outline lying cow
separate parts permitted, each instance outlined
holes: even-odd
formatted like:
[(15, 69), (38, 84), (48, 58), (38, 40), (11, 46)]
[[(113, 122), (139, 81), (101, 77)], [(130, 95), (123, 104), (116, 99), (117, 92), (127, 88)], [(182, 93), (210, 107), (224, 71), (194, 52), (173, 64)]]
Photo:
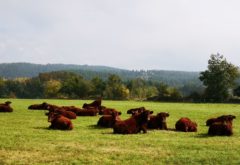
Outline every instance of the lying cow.
[(65, 109), (63, 110), (74, 112), (75, 114), (79, 113), (77, 112), (83, 110), (83, 109), (73, 106), (62, 106), (61, 108)]
[(100, 98), (96, 100), (91, 103), (88, 104), (86, 103), (83, 104), (82, 108), (88, 109), (90, 107), (99, 108), (101, 105), (102, 99)]
[(209, 125), (208, 135), (217, 135), (222, 136), (226, 135), (227, 136), (231, 136), (233, 133), (232, 127), (232, 123), (233, 119), (237, 118), (236, 117), (232, 115), (223, 115), (217, 118), (216, 119), (216, 120)]
[(76, 119), (76, 115), (77, 116), (74, 112), (68, 111), (67, 112), (64, 108), (52, 106), (49, 105), (47, 108), (48, 111), (49, 109), (49, 113), (45, 114), (47, 115), (52, 112), (57, 113), (63, 115), (63, 116), (68, 118), (71, 119)]
[(94, 108), (90, 108), (92, 109), (88, 109), (78, 110), (76, 114), (78, 116), (97, 116), (98, 112), (98, 109)]
[(150, 119), (150, 114), (154, 113), (153, 112), (153, 111), (146, 110), (141, 113), (136, 114), (132, 116), (128, 119), (121, 121), (116, 121), (115, 125), (113, 127), (113, 132), (116, 134), (135, 134), (140, 132), (143, 131), (143, 133), (147, 133), (147, 123)]
[(111, 114), (107, 115), (103, 115), (103, 116), (99, 118), (97, 125), (99, 126), (108, 128), (112, 128), (113, 126), (116, 122), (116, 121), (120, 121), (121, 120), (119, 116), (120, 114), (121, 116), (121, 112), (113, 111), (112, 110)]
[(209, 126), (215, 122), (219, 122), (226, 121), (232, 122), (232, 120), (236, 118), (234, 115), (224, 115), (220, 116), (216, 118), (211, 118), (206, 121), (206, 126)]
[[(29, 106), (28, 109), (31, 110), (47, 110), (47, 107), (51, 104), (49, 104), (45, 102), (41, 103), (43, 104), (34, 104)], [(52, 105), (50, 106), (55, 106), (53, 105)], [(56, 107), (57, 107), (57, 106), (56, 105)]]
[(99, 111), (99, 115), (110, 115), (113, 113), (111, 112), (122, 113), (120, 112), (119, 112), (116, 110), (112, 108), (108, 108), (104, 107), (105, 108), (101, 107), (101, 109)]
[(13, 110), (11, 106), (10, 107), (11, 102), (9, 101), (4, 102), (6, 103), (1, 103), (0, 106), (0, 112), (13, 112)]
[(152, 115), (151, 114), (150, 119), (148, 123), (148, 128), (151, 129), (156, 129), (167, 130), (167, 127), (166, 118), (169, 117), (169, 113), (164, 112), (160, 112), (162, 113), (158, 113), (157, 115)]
[(176, 122), (175, 127), (177, 131), (188, 132), (197, 132), (197, 124), (189, 119), (190, 118), (185, 117), (183, 118), (181, 118)]
[(226, 135), (227, 136), (231, 136), (233, 133), (232, 129), (232, 125), (228, 123), (216, 122), (214, 123), (210, 126), (208, 131), (208, 135), (213, 135), (211, 136), (217, 135), (222, 136)]
[(0, 107), (2, 105), (7, 105), (8, 106), (13, 102), (9, 101), (4, 102), (6, 103), (0, 103)]
[(141, 107), (137, 108), (134, 108), (127, 110), (127, 114), (132, 114), (132, 115), (136, 113), (140, 113), (146, 110), (145, 107)]
[(73, 126), (71, 120), (66, 117), (65, 117), (62, 115), (54, 112), (50, 112), (48, 116), (48, 121), (52, 123), (51, 124), (49, 127), (51, 129), (69, 130), (72, 130), (73, 128)]

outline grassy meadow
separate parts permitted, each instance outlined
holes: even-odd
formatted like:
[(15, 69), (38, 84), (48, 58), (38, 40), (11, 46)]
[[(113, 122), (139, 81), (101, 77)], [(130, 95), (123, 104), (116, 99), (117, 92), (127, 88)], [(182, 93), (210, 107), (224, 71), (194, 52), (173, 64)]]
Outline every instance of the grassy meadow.
[[(28, 110), (27, 107), (31, 104), (41, 103), (45, 101), (52, 104), (61, 105), (73, 105), (81, 107), (83, 103), (92, 101), (78, 100), (39, 100), (11, 99), (14, 113), (0, 113), (0, 164), (98, 164), (116, 164), (143, 165), (155, 164), (159, 165), (164, 164), (180, 164), (240, 164), (240, 105), (236, 104), (201, 104), (179, 103), (163, 103), (147, 102), (125, 101), (104, 101), (101, 103), (105, 106), (114, 108), (122, 112), (121, 118), (124, 119), (128, 118), (126, 111), (131, 108), (144, 106), (148, 109), (153, 110), (155, 115), (158, 112), (169, 112), (170, 116), (167, 120), (168, 128), (175, 128), (175, 122), (181, 117), (188, 117), (198, 123), (198, 133), (188, 133), (171, 131), (149, 130), (147, 134), (123, 135), (118, 135), (112, 134), (112, 129), (98, 128), (95, 126), (100, 116), (92, 117), (79, 117), (75, 120), (72, 120), (74, 127), (73, 131), (48, 130), (48, 126), (51, 124), (47, 122), (47, 116), (44, 115), (45, 111), (40, 111)], [(233, 124), (234, 135), (230, 137), (213, 137), (207, 136), (208, 127), (205, 126), (206, 119), (218, 116), (223, 114), (232, 114), (237, 117)], [(0, 102), (5, 102), (7, 99), (0, 99)]]

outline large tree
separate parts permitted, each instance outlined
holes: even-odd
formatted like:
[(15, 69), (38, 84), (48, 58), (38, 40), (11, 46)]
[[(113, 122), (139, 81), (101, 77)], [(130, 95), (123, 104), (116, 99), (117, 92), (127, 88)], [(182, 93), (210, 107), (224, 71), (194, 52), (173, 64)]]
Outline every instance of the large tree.
[(227, 61), (223, 56), (224, 55), (217, 54), (213, 54), (208, 61), (208, 69), (205, 71), (200, 73), (200, 77), (199, 78), (203, 83), (206, 87), (205, 92), (205, 97), (207, 101), (217, 102), (221, 102), (226, 101), (229, 99), (230, 93), (229, 94), (230, 89), (234, 87), (235, 81), (238, 76), (239, 76), (239, 72), (238, 67), (235, 66)]
[(129, 89), (123, 84), (121, 79), (118, 75), (112, 74), (113, 75), (109, 75), (107, 82), (105, 91), (104, 92), (104, 97), (108, 99), (119, 100), (127, 99), (129, 95)]
[(91, 81), (92, 87), (91, 91), (91, 95), (96, 98), (98, 97), (102, 97), (105, 89), (106, 88), (106, 84), (102, 79), (98, 77), (94, 77)]
[(90, 82), (84, 79), (80, 76), (74, 76), (70, 78), (63, 82), (62, 89), (61, 87), (60, 92), (66, 95), (71, 98), (87, 98), (92, 87), (91, 86)]

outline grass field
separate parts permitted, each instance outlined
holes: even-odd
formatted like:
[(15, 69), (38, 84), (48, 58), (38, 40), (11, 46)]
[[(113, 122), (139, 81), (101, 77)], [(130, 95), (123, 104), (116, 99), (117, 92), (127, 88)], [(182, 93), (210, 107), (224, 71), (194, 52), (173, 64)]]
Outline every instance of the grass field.
[[(0, 113), (0, 164), (98, 164), (119, 164), (144, 165), (155, 164), (159, 165), (164, 164), (235, 164), (240, 164), (240, 105), (236, 104), (199, 104), (177, 103), (160, 103), (146, 102), (124, 101), (103, 101), (102, 104), (108, 107), (116, 108), (122, 112), (122, 119), (129, 118), (125, 111), (131, 108), (143, 106), (154, 111), (154, 115), (158, 112), (169, 112), (170, 116), (167, 120), (168, 128), (174, 128), (176, 121), (181, 117), (188, 117), (198, 123), (198, 133), (188, 133), (169, 131), (154, 130), (150, 131), (146, 134), (126, 135), (118, 135), (112, 134), (112, 129), (98, 128), (95, 126), (100, 116), (94, 117), (79, 117), (75, 120), (72, 120), (75, 128), (71, 131), (48, 130), (48, 126), (51, 124), (47, 122), (47, 116), (44, 115), (45, 111), (33, 111), (27, 110), (28, 105), (38, 103), (45, 101), (52, 104), (63, 105), (73, 105), (81, 107), (83, 103), (92, 101), (76, 100), (30, 100), (12, 99), (12, 106), (14, 109), (14, 113)], [(207, 118), (219, 116), (223, 114), (233, 114), (237, 117), (233, 124), (234, 135), (230, 137), (210, 137), (206, 135), (208, 128), (204, 125)], [(0, 103), (6, 101), (5, 99), (0, 99)]]

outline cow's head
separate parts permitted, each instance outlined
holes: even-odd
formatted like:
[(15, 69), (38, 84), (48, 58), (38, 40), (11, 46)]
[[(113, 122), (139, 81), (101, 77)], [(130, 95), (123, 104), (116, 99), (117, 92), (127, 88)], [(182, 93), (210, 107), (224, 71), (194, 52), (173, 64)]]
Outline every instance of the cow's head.
[(166, 122), (166, 118), (169, 117), (169, 113), (165, 112), (161, 112), (157, 114), (157, 116), (158, 120), (162, 122)]
[(10, 101), (6, 101), (5, 104), (7, 105), (9, 105), (13, 102)]

